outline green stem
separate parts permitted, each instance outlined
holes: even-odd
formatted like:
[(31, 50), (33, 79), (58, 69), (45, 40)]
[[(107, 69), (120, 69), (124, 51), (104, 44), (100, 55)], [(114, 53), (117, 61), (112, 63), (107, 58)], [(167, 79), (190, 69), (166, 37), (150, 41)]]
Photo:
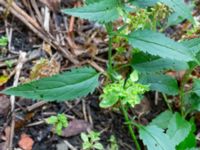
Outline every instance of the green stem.
[(136, 136), (134, 132), (130, 122), (132, 121), (129, 119), (127, 111), (122, 103), (121, 102), (121, 107), (126, 123), (127, 121), (129, 131), (134, 142), (136, 146), (136, 148), (137, 150), (141, 150), (139, 143), (137, 140)]
[[(113, 39), (112, 41), (113, 35), (113, 28), (112, 23), (108, 23), (107, 25), (106, 23), (106, 28), (109, 36), (109, 40), (108, 45), (109, 43), (108, 56), (108, 70), (111, 71), (113, 70), (112, 63), (112, 45)], [(125, 120), (128, 124), (128, 128), (132, 138), (136, 146), (136, 148), (137, 150), (141, 150), (140, 146), (137, 140), (136, 136), (134, 132), (131, 124), (130, 123), (131, 121), (129, 119), (128, 114), (125, 108), (124, 107), (124, 106), (121, 102), (121, 107)], [(110, 78), (113, 79), (111, 75), (110, 74)]]
[(172, 109), (170, 105), (167, 97), (166, 94), (162, 93), (162, 95), (166, 104), (168, 107), (168, 108), (172, 113)]
[(108, 34), (109, 38), (108, 45), (109, 43), (108, 47), (109, 45), (108, 54), (108, 65), (109, 69), (112, 69), (112, 41), (113, 43), (112, 38), (112, 34), (113, 28), (112, 23), (108, 23), (107, 25), (106, 23), (106, 27)]

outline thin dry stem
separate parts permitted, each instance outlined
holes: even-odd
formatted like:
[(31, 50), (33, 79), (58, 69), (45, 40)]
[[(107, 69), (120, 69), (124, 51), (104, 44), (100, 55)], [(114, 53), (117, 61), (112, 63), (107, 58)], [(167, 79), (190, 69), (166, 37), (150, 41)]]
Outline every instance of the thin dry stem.
[[(12, 115), (11, 126), (11, 131), (10, 135), (9, 144), (8, 143), (9, 148), (7, 149), (12, 150), (13, 142), (14, 133), (15, 123), (15, 96), (11, 96), (10, 98), (11, 104), (11, 111)], [(25, 52), (21, 52), (20, 50), (18, 63), (17, 65), (15, 69), (16, 69), (16, 71), (14, 79), (13, 87), (16, 87), (18, 84), (19, 79), (22, 68), (24, 63), (25, 63), (26, 58), (26, 54)]]

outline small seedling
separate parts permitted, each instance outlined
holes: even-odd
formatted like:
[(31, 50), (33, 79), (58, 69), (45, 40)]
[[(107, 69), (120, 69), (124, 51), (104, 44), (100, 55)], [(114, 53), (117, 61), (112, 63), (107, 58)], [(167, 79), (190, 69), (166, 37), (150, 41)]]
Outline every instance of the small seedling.
[(14, 63), (13, 60), (9, 60), (5, 61), (5, 63), (10, 70), (12, 68)]
[(112, 134), (109, 140), (110, 143), (109, 150), (119, 150), (118, 143), (117, 145), (116, 137), (113, 135)]
[(8, 38), (6, 36), (2, 36), (1, 38), (0, 36), (0, 45), (1, 47), (5, 47), (8, 43)]
[(81, 133), (81, 139), (83, 140), (82, 149), (85, 150), (95, 150), (93, 149), (98, 150), (102, 150), (104, 149), (103, 145), (99, 142), (100, 140), (100, 133), (98, 132), (91, 131), (87, 134), (85, 133)]
[(64, 115), (66, 114), (59, 114), (56, 116), (52, 116), (46, 119), (46, 121), (48, 124), (52, 124), (54, 126), (55, 132), (58, 134), (56, 135), (61, 135), (62, 133), (62, 129), (67, 127), (68, 125), (68, 121), (66, 116)]
[(122, 79), (116, 82), (106, 85), (103, 90), (103, 94), (101, 96), (102, 100), (100, 104), (100, 107), (105, 108), (111, 107), (121, 101), (122, 104), (127, 105), (125, 104), (132, 106), (130, 107), (134, 107), (136, 104), (140, 103), (141, 97), (141, 95), (148, 91), (149, 87), (148, 85), (143, 85), (135, 82), (138, 80), (138, 75), (137, 71), (134, 71), (130, 76), (130, 77), (127, 81), (123, 80)]

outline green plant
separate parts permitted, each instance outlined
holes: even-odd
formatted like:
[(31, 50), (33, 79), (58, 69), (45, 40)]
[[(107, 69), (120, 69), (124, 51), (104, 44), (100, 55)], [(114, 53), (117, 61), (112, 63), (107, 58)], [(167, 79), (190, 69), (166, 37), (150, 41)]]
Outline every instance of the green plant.
[(12, 60), (9, 60), (5, 61), (5, 63), (6, 64), (8, 68), (12, 68), (14, 63)]
[(10, 88), (2, 92), (8, 94), (19, 96), (22, 96), (27, 98), (36, 99), (36, 100), (41, 99), (49, 101), (53, 101), (58, 100), (56, 101), (72, 100), (75, 98), (82, 96), (85, 96), (90, 93), (94, 91), (94, 89), (99, 85), (98, 80), (99, 74), (93, 69), (89, 67), (85, 67), (77, 69), (72, 69), (72, 70), (61, 74), (52, 76), (52, 77), (45, 78), (21, 85), (16, 88)]
[(54, 126), (55, 132), (59, 135), (63, 134), (62, 133), (62, 129), (67, 127), (68, 126), (68, 122), (67, 118), (65, 114), (59, 114), (56, 116), (50, 116), (50, 117), (46, 119), (47, 124), (52, 124)]
[(109, 138), (110, 145), (108, 149), (111, 150), (119, 150), (119, 147), (117, 143), (116, 138), (114, 135), (111, 135), (110, 140)]
[[(200, 111), (199, 102), (200, 81), (192, 76), (192, 71), (200, 65), (200, 38), (176, 42), (157, 30), (160, 25), (164, 20), (168, 19), (165, 27), (175, 24), (186, 19), (194, 25), (195, 23), (190, 8), (185, 4), (183, 0), (131, 0), (127, 1), (123, 0), (86, 0), (84, 6), (79, 8), (65, 9), (62, 12), (66, 14), (98, 22), (104, 26), (107, 31), (109, 40), (108, 43), (108, 59), (107, 76), (111, 82), (103, 88), (103, 93), (101, 96), (100, 106), (104, 108), (119, 106), (124, 116), (127, 125), (137, 150), (142, 149), (133, 130), (134, 126), (138, 128), (140, 137), (149, 150), (162, 149), (166, 150), (185, 149), (195, 147), (196, 141), (194, 137), (195, 128), (193, 122), (184, 120), (189, 113), (196, 111)], [(40, 99), (52, 101), (57, 100), (57, 101), (70, 100), (89, 94), (98, 86), (98, 79), (99, 75), (94, 69), (83, 67), (84, 68), (73, 69), (69, 72), (35, 81), (13, 88), (6, 89), (2, 93), (36, 99)], [(170, 116), (165, 124), (151, 124), (144, 126), (136, 123), (129, 116), (128, 109), (139, 103), (142, 96), (148, 89), (152, 91), (161, 92), (167, 105), (172, 112), (173, 110), (171, 104), (168, 99), (168, 95), (175, 96), (179, 99), (180, 105), (179, 109), (181, 113), (177, 113), (167, 112), (155, 119), (167, 119), (162, 116)], [(122, 50), (131, 55), (127, 58), (128, 63), (121, 66), (115, 65), (113, 57), (113, 43), (119, 43), (118, 52)], [(166, 73), (169, 71), (184, 71), (186, 72), (181, 80), (179, 86), (176, 78)], [(122, 68), (127, 68), (134, 71), (130, 71), (122, 77), (120, 70)], [(191, 77), (193, 84), (192, 89), (186, 89), (185, 86)], [(90, 139), (86, 135), (82, 134), (83, 139), (87, 142), (86, 147), (91, 146)], [(114, 22), (120, 18), (120, 22), (118, 26), (114, 26)], [(190, 142), (187, 140), (191, 140), (193, 144), (189, 147), (185, 143)], [(129, 53), (128, 49), (132, 51)], [(156, 122), (154, 119), (152, 122)]]
[(2, 36), (1, 38), (0, 36), (0, 46), (3, 47), (7, 46), (8, 42), (8, 38), (6, 36)]
[(104, 149), (103, 145), (99, 142), (100, 140), (100, 133), (98, 132), (91, 131), (87, 134), (85, 133), (81, 133), (81, 138), (83, 141), (83, 142), (82, 146), (83, 150), (92, 150), (96, 149), (98, 150), (102, 150)]
[(105, 108), (111, 107), (116, 104), (118, 103), (122, 103), (124, 105), (129, 105), (132, 107), (136, 106), (135, 105), (140, 103), (141, 97), (147, 90), (148, 92), (148, 86), (140, 84), (141, 83), (135, 83), (138, 79), (138, 75), (137, 71), (134, 71), (130, 76), (130, 78), (125, 81), (126, 80), (122, 80), (122, 79), (113, 83), (111, 83), (107, 85), (103, 88), (103, 93), (100, 97), (102, 98), (102, 101), (100, 103), (100, 107)]
[(173, 113), (169, 111), (165, 111), (158, 116), (154, 119), (152, 121), (148, 126), (144, 127), (140, 125), (136, 125), (139, 129), (140, 138), (141, 138), (146, 146), (151, 150), (155, 149), (172, 150), (184, 150), (189, 149), (196, 148), (195, 129), (196, 131), (193, 119), (189, 120), (191, 121), (187, 121), (178, 113)]

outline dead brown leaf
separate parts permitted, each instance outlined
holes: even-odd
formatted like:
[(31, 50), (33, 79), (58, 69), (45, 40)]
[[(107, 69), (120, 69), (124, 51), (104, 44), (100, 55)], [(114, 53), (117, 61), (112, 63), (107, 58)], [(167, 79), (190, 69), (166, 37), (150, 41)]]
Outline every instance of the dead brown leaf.
[(45, 59), (41, 59), (38, 61), (36, 63), (33, 67), (30, 74), (30, 79), (33, 80), (45, 77), (48, 77), (56, 74), (59, 73), (60, 69), (60, 63), (56, 61), (56, 60), (52, 58), (51, 60)]
[(141, 101), (141, 103), (136, 105), (135, 104), (134, 111), (138, 117), (139, 118), (144, 115), (149, 113), (151, 110), (151, 106), (149, 101), (145, 96)]
[(86, 132), (87, 130), (93, 128), (90, 126), (92, 125), (87, 122), (83, 120), (73, 120), (69, 123), (68, 127), (63, 129), (62, 136), (67, 137), (69, 137), (77, 135), (81, 133), (82, 132)]
[(22, 117), (23, 119), (16, 120), (15, 123), (15, 129), (19, 129), (25, 126), (26, 123), (34, 117), (35, 113), (34, 112), (30, 112), (26, 114), (24, 115), (26, 116)]
[(34, 143), (33, 139), (28, 135), (24, 133), (23, 133), (20, 138), (20, 141), (18, 143), (19, 147), (23, 149), (24, 150), (32, 150), (32, 147)]

